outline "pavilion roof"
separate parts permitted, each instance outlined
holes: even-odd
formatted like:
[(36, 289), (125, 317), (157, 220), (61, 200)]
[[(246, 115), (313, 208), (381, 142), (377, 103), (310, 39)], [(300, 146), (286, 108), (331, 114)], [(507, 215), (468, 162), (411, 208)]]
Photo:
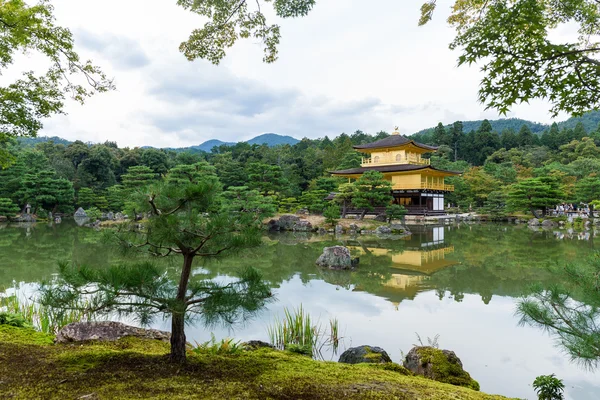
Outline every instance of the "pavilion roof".
[(343, 175), (362, 174), (369, 171), (376, 171), (384, 173), (397, 172), (415, 171), (429, 169), (434, 171), (438, 171), (456, 175), (460, 175), (460, 172), (438, 169), (429, 165), (401, 164), (395, 165), (375, 166), (365, 167), (361, 167), (344, 170), (334, 171), (330, 171), (331, 174), (338, 175)]
[(436, 146), (432, 146), (416, 142), (403, 136), (399, 135), (391, 135), (386, 138), (379, 140), (375, 142), (361, 145), (353, 146), (354, 149), (358, 150), (362, 150), (382, 148), (387, 148), (396, 147), (411, 143), (415, 146), (428, 150), (436, 151), (439, 148)]

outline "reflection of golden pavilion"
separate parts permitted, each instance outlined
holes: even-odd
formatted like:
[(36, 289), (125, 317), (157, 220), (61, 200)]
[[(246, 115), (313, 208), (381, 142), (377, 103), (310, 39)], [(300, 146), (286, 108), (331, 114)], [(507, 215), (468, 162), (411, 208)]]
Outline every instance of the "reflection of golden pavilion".
[[(433, 232), (427, 232), (429, 241), (415, 241), (407, 238), (406, 248), (401, 251), (397, 251), (366, 245), (362, 246), (350, 247), (358, 253), (390, 258), (392, 262), (390, 266), (393, 270), (390, 279), (382, 285), (381, 290), (376, 294), (387, 298), (396, 306), (405, 298), (413, 299), (420, 291), (431, 289), (427, 283), (431, 275), (447, 267), (458, 264), (456, 260), (447, 258), (448, 255), (454, 253), (454, 246), (445, 244), (444, 239), (443, 227), (435, 227)], [(425, 239), (422, 235), (420, 239)]]

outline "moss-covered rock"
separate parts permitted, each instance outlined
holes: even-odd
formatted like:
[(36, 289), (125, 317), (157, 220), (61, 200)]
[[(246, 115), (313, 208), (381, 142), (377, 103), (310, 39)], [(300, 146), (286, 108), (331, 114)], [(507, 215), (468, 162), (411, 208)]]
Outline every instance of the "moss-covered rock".
[(425, 346), (413, 347), (406, 356), (404, 362), (404, 366), (416, 375), (420, 375), (430, 379), (458, 386), (466, 387), (478, 391), (480, 387), (478, 382), (471, 378), (470, 374), (463, 369), (462, 362), (454, 352), (447, 350), (441, 350), (433, 347)]
[(350, 348), (340, 355), (339, 362), (342, 363), (350, 364), (369, 363), (391, 363), (391, 359), (386, 351), (379, 347), (369, 346), (365, 345), (361, 346)]

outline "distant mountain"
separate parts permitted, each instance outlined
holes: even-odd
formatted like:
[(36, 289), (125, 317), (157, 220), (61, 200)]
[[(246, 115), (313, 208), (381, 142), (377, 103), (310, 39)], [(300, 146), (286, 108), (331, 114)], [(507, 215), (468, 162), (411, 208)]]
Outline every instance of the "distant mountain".
[(279, 145), (293, 145), (301, 141), (290, 136), (286, 136), (273, 133), (267, 133), (258, 136), (254, 138), (247, 141), (248, 144), (252, 145), (256, 144), (261, 145), (265, 144), (271, 147)]
[(600, 122), (600, 111), (592, 111), (585, 114), (580, 117), (572, 117), (565, 121), (558, 123), (559, 128), (566, 128), (573, 129), (577, 123), (581, 122), (585, 128), (588, 132), (596, 130), (599, 126)]
[(233, 142), (224, 142), (220, 140), (214, 139), (204, 142), (197, 146), (192, 146), (184, 149), (198, 150), (210, 153), (213, 148), (216, 147), (223, 145), (230, 146), (237, 144)]
[(56, 144), (60, 144), (67, 145), (71, 144), (73, 142), (55, 136), (53, 137), (42, 136), (33, 138), (25, 137), (21, 137), (17, 138), (18, 143), (25, 147), (33, 147), (39, 143), (43, 143), (51, 141)]

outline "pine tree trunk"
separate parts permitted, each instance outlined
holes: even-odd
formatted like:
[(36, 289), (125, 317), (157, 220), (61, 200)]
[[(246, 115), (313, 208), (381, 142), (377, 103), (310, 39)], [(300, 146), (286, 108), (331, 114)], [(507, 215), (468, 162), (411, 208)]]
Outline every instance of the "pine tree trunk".
[(183, 363), (186, 361), (186, 347), (185, 324), (185, 306), (187, 287), (191, 273), (192, 265), (195, 254), (191, 253), (184, 253), (184, 260), (176, 299), (178, 304), (177, 309), (172, 310), (172, 321), (171, 339), (170, 341), (171, 345), (170, 362)]
[(172, 318), (171, 338), (170, 340), (171, 346), (170, 361), (174, 363), (185, 363), (186, 359), (186, 339), (184, 323), (184, 315), (180, 313), (173, 313)]
[(364, 208), (360, 216), (360, 220), (363, 220), (367, 212), (367, 211), (366, 207), (365, 210)]
[(342, 209), (342, 213), (341, 217), (342, 219), (346, 218), (347, 206), (346, 202), (344, 201)]

